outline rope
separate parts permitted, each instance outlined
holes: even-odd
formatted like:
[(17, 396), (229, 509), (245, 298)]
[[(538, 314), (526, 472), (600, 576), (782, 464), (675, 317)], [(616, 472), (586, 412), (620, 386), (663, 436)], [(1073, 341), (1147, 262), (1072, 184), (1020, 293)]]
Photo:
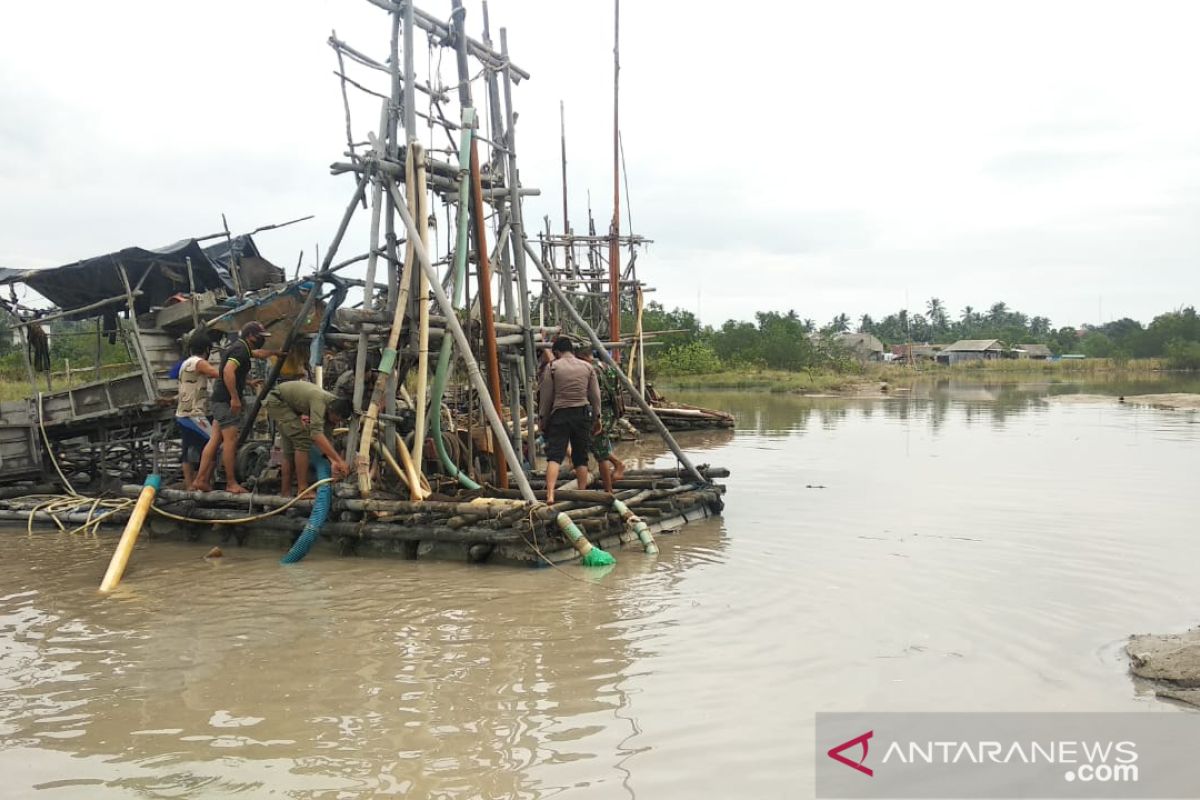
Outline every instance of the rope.
[(523, 531), (518, 530), (522, 539), (535, 553), (546, 564), (564, 577), (577, 582), (597, 587), (609, 592), (619, 591), (619, 587), (598, 583), (565, 570), (547, 557), (537, 544), (536, 540), (537, 536), (534, 515), (539, 508), (545, 506), (544, 502), (530, 505), (527, 513), (527, 517), (533, 537), (532, 542)]
[(78, 496), (72, 485), (62, 471), (55, 456), (44, 425), (44, 418), (42, 402), (42, 392), (39, 391), (37, 395), (38, 424), (41, 435), (46, 447), (46, 451), (56, 471), (70, 495), (71, 496)]
[[(246, 517), (227, 520), (213, 520), (192, 518), (166, 511), (156, 506), (151, 507), (154, 512), (162, 516), (178, 521), (199, 524), (226, 525), (246, 524), (268, 518), (283, 512), (301, 500), (310, 493), (327, 484), (334, 483), (333, 477), (319, 480), (308, 486), (304, 492), (299, 494), (283, 505), (268, 511)], [(135, 501), (127, 500), (131, 504)]]
[[(30, 510), (27, 520), (27, 531), (32, 536), (32, 526), (37, 513), (42, 512), (48, 515), (61, 531), (72, 534), (90, 532), (94, 533), (101, 523), (110, 517), (133, 507), (137, 502), (130, 498), (94, 498), (90, 504), (87, 520), (81, 525), (68, 531), (57, 515), (77, 510), (83, 502), (90, 499), (80, 495), (32, 495), (25, 498), (44, 500)], [(233, 525), (253, 523), (282, 513), (322, 486), (335, 482), (332, 477), (313, 482), (306, 490), (283, 505), (265, 512), (235, 519), (221, 520), (199, 519), (173, 513), (152, 505), (151, 510), (161, 516), (180, 522), (211, 525)], [(99, 506), (110, 510), (98, 516), (93, 516)]]

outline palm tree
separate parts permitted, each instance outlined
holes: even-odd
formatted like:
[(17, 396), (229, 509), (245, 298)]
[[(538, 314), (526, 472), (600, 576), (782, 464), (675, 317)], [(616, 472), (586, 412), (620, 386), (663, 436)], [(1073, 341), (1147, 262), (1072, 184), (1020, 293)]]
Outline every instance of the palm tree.
[(948, 321), (944, 305), (940, 299), (936, 297), (932, 297), (927, 301), (928, 318), (931, 328), (936, 332), (943, 330), (947, 325)]
[(1008, 314), (1008, 308), (1005, 302), (1001, 301), (993, 304), (990, 308), (988, 314), (989, 321), (997, 325), (1004, 323)]
[(847, 332), (849, 328), (850, 319), (847, 314), (841, 313), (834, 317), (829, 326), (834, 332), (839, 333)]
[(871, 333), (875, 324), (873, 318), (868, 314), (863, 314), (860, 319), (859, 332), (866, 333)]
[(814, 320), (810, 318), (805, 318), (802, 323), (803, 330), (807, 333), (813, 333), (816, 329), (816, 325)]

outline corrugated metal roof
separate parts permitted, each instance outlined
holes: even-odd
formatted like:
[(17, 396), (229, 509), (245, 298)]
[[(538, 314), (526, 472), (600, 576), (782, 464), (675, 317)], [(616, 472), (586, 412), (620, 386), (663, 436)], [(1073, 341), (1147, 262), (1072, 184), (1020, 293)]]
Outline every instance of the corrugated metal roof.
[(941, 352), (976, 352), (992, 350), (1003, 350), (1003, 346), (999, 339), (991, 339), (987, 340), (960, 340), (952, 344), (945, 347)]
[(878, 338), (871, 334), (867, 333), (842, 333), (837, 335), (837, 341), (844, 346), (853, 349), (859, 349), (868, 350), (872, 352), (883, 352), (884, 348), (882, 343)]
[(1051, 351), (1047, 345), (1043, 344), (1022, 344), (1017, 346), (1019, 349), (1024, 351), (1031, 356), (1043, 356), (1048, 357), (1052, 355)]

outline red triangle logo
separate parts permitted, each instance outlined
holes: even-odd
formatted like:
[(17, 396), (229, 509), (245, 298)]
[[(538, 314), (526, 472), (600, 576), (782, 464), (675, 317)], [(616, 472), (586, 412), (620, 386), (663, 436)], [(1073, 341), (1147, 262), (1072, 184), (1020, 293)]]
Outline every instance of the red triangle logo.
[[(873, 770), (864, 765), (869, 751), (869, 741), (874, 735), (872, 730), (833, 747), (826, 753), (830, 758), (869, 776), (873, 776)], [(862, 746), (861, 758), (856, 762), (842, 755), (843, 751), (857, 746)]]

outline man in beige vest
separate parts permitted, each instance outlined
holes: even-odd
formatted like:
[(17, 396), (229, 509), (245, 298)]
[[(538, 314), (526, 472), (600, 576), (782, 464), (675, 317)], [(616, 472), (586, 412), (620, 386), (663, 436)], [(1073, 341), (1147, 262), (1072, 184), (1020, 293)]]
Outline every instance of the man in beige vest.
[(212, 428), (208, 418), (208, 381), (218, 377), (218, 369), (207, 361), (212, 346), (204, 331), (197, 331), (189, 342), (189, 355), (182, 363), (179, 370), (176, 421), (181, 437), (181, 463), (185, 488), (189, 491), (193, 489), (197, 469), (200, 463), (202, 453), (212, 434)]

